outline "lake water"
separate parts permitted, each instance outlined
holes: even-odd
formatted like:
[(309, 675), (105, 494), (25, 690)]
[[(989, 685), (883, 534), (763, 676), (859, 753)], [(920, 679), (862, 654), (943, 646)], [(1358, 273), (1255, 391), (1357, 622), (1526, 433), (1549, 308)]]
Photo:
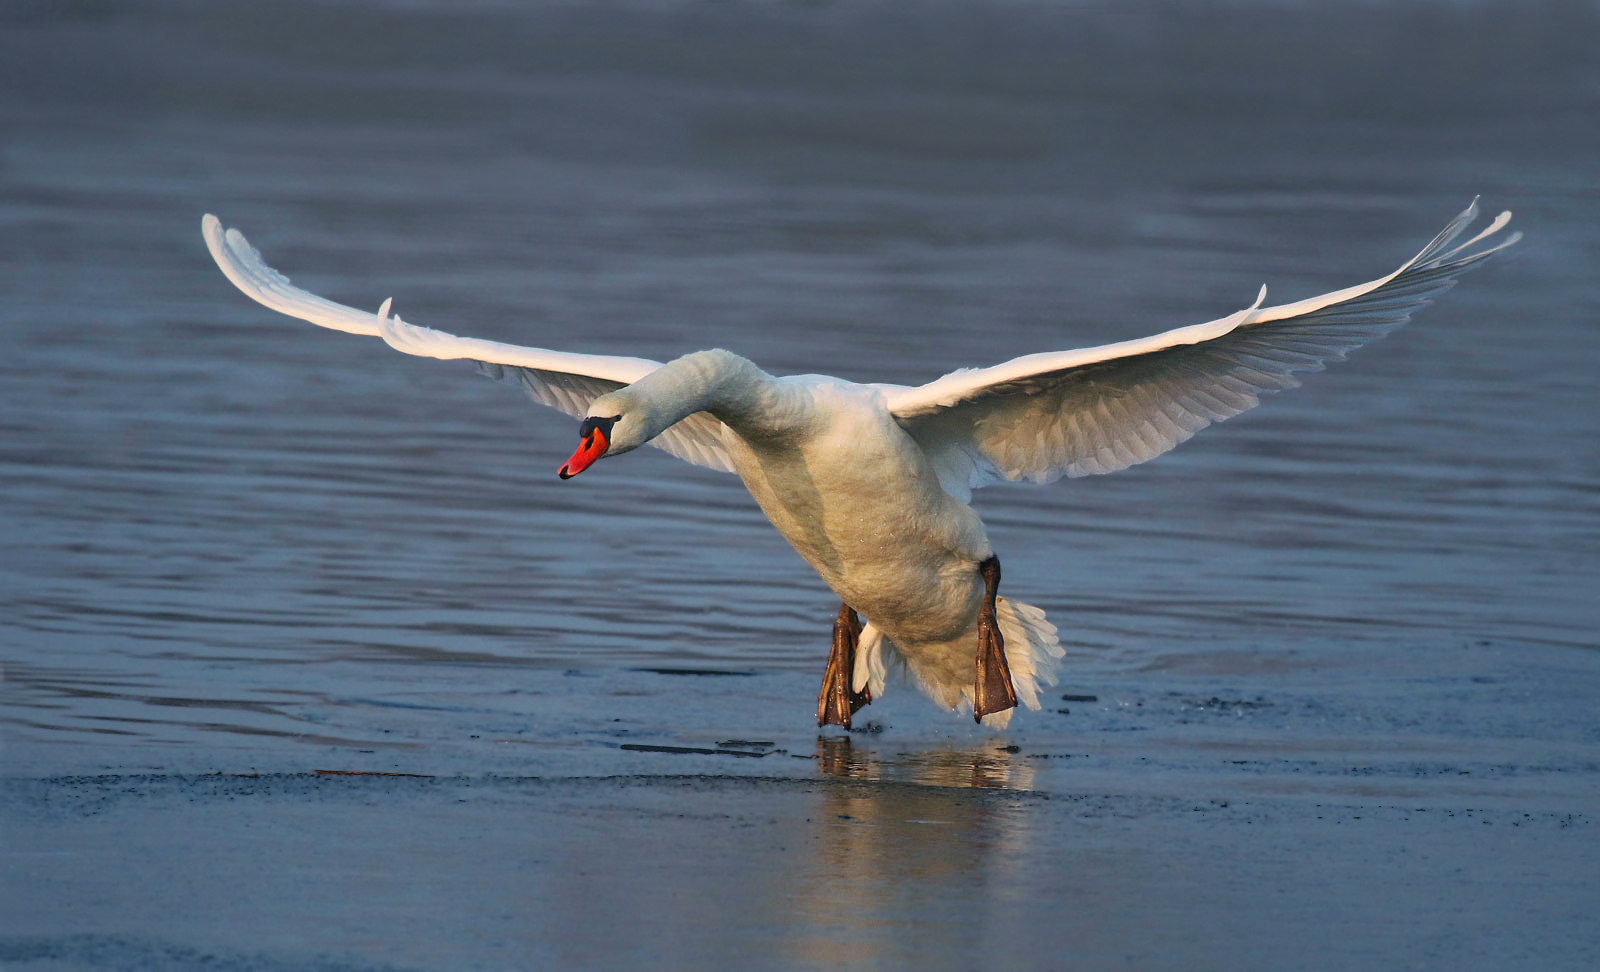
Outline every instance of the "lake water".
[[(7, 775), (36, 782), (70, 774), (367, 771), (540, 776), (774, 772), (772, 763), (618, 749), (623, 743), (709, 749), (738, 738), (794, 756), (776, 776), (1175, 799), (1297, 798), (1593, 817), (1599, 792), (1600, 363), (1600, 12), (1583, 3), (1420, 2), (1384, 7), (993, 2), (881, 3), (149, 3), (10, 6), (0, 17), (0, 624)], [(1261, 282), (1282, 303), (1388, 273), (1478, 194), (1528, 236), (1389, 339), (1149, 464), (1107, 477), (978, 493), (1012, 595), (1046, 609), (1069, 648), (1061, 702), (986, 737), (902, 688), (867, 712), (882, 727), (843, 762), (809, 726), (836, 600), (764, 520), (736, 480), (646, 450), (561, 483), (577, 424), (455, 364), (414, 358), (270, 313), (233, 290), (204, 251), (199, 216), (214, 211), (303, 287), (362, 308), (389, 298), (410, 322), (513, 343), (658, 358), (726, 346), (771, 370), (913, 384), (1019, 354), (1102, 343), (1219, 317), (1249, 303)], [(1546, 969), (1594, 955), (1593, 925), (1522, 923), (1502, 958), (1540, 940)], [(122, 906), (68, 920), (41, 904), (0, 931), (121, 934), (149, 923)], [(1489, 879), (1427, 956), (1486, 955), (1446, 933), (1496, 909)], [(423, 952), (375, 952), (330, 936), (319, 953), (446, 968)], [(93, 943), (42, 958), (13, 941), (11, 959), (98, 965)], [(1593, 900), (1593, 869), (1551, 890), (1553, 901)], [(1153, 866), (1124, 881), (1127, 901), (1167, 879)], [(1509, 843), (1489, 857), (1530, 883)], [(1548, 859), (1594, 864), (1551, 836)], [(238, 943), (179, 934), (201, 951)], [(1423, 884), (1387, 887), (1403, 903)]]

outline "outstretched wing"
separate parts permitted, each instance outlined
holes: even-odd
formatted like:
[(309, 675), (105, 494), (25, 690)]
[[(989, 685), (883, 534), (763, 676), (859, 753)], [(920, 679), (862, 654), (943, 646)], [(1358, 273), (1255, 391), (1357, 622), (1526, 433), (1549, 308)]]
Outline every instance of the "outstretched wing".
[[(478, 362), (482, 373), (497, 379), (515, 378), (534, 400), (575, 417), (583, 417), (593, 399), (634, 382), (661, 366), (659, 362), (640, 358), (567, 353), (462, 337), (406, 323), (390, 313), (387, 299), (375, 315), (342, 305), (293, 286), (287, 278), (270, 267), (237, 229), (224, 230), (216, 216), (206, 214), (201, 225), (210, 252), (225, 275), (248, 296), (273, 310), (331, 329), (381, 338), (390, 346), (405, 353), (442, 359), (469, 359)], [(649, 443), (691, 463), (730, 472), (734, 469), (722, 443), (722, 424), (709, 414), (700, 411), (676, 424)]]
[(974, 487), (1001, 480), (1048, 482), (1060, 477), (1110, 473), (1162, 454), (1204, 428), (1256, 406), (1261, 394), (1299, 385), (1295, 373), (1314, 371), (1394, 329), (1454, 283), (1458, 276), (1521, 237), (1517, 233), (1494, 245), (1477, 246), (1507, 225), (1511, 213), (1502, 213), (1485, 230), (1461, 245), (1454, 243), (1478, 215), (1476, 200), (1419, 254), (1391, 274), (1365, 284), (1286, 305), (1261, 308), (1265, 287), (1254, 306), (1211, 323), (1176, 329), (1144, 339), (1079, 350), (1029, 355), (989, 368), (956, 372), (924, 386), (885, 392), (889, 409), (930, 455), (946, 489), (961, 497)]

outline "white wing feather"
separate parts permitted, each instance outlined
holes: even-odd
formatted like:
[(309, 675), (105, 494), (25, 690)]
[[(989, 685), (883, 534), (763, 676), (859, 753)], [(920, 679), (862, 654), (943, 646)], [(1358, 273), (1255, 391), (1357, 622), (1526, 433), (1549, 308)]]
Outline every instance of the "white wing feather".
[(924, 386), (885, 392), (890, 412), (926, 449), (946, 489), (962, 497), (974, 487), (1001, 480), (1047, 482), (1058, 477), (1111, 473), (1162, 454), (1207, 426), (1256, 406), (1261, 394), (1297, 386), (1296, 372), (1315, 371), (1393, 330), (1455, 282), (1455, 278), (1521, 237), (1517, 233), (1495, 246), (1469, 253), (1473, 246), (1503, 228), (1511, 216), (1506, 211), (1467, 243), (1451, 246), (1477, 215), (1476, 200), (1415, 257), (1387, 276), (1351, 288), (1277, 307), (1253, 306), (1218, 321), (1176, 329), (1152, 337), (1093, 348), (1031, 355), (989, 368), (956, 372)]
[[(593, 399), (634, 382), (661, 366), (659, 362), (641, 358), (582, 354), (545, 350), (459, 336), (407, 323), (389, 313), (390, 302), (386, 300), (376, 315), (333, 302), (292, 285), (287, 277), (269, 267), (238, 229), (224, 230), (216, 216), (206, 214), (201, 225), (210, 252), (225, 275), (248, 296), (275, 311), (335, 330), (382, 338), (388, 345), (407, 354), (442, 359), (468, 359), (478, 362), (482, 373), (496, 379), (515, 378), (534, 400), (575, 417), (583, 417)], [(685, 461), (730, 473), (734, 469), (722, 443), (722, 424), (703, 411), (681, 421), (650, 443)]]

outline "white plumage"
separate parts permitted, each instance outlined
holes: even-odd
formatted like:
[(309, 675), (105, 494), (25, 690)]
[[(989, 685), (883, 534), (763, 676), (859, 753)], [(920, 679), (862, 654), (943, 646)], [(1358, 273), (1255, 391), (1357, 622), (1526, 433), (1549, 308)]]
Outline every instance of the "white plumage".
[[(1262, 394), (1296, 386), (1296, 373), (1314, 371), (1396, 328), (1464, 273), (1521, 236), (1488, 243), (1510, 220), (1506, 212), (1465, 243), (1456, 242), (1477, 216), (1476, 200), (1415, 257), (1384, 278), (1280, 307), (1263, 307), (1265, 287), (1252, 306), (1214, 321), (1119, 344), (1025, 356), (992, 367), (958, 371), (922, 386), (865, 385), (819, 376), (775, 378), (729, 351), (696, 352), (666, 364), (639, 358), (559, 352), (462, 337), (405, 323), (383, 306), (372, 315), (300, 290), (266, 264), (240, 233), (205, 215), (202, 232), (219, 267), (246, 295), (279, 312), (337, 330), (378, 337), (408, 355), (476, 361), (491, 378), (515, 378), (534, 399), (569, 415), (607, 422), (602, 456), (617, 455), (647, 443), (694, 464), (738, 474), (777, 528), (865, 623), (848, 676), (854, 690), (882, 695), (889, 670), (903, 663), (931, 697), (950, 708), (974, 702), (979, 612), (986, 593), (977, 567), (994, 556), (981, 523), (967, 504), (972, 488), (1002, 480), (1039, 482), (1115, 471), (1160, 455), (1204, 428), (1255, 406)], [(1050, 684), (1062, 650), (1042, 611), (1001, 597), (996, 614), (1019, 703), (1037, 709), (1039, 684)], [(988, 724), (1005, 725), (1010, 709), (985, 716)]]

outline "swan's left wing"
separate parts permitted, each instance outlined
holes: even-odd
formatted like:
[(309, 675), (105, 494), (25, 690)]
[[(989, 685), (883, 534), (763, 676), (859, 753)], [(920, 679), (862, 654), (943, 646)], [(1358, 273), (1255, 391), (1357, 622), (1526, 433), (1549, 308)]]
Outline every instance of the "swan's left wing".
[(1415, 311), (1452, 286), (1459, 275), (1520, 238), (1518, 233), (1493, 246), (1476, 246), (1506, 226), (1511, 213), (1503, 213), (1467, 243), (1452, 245), (1478, 215), (1476, 201), (1414, 258), (1385, 278), (1283, 306), (1261, 308), (1265, 287), (1253, 306), (1215, 322), (1177, 329), (1144, 339), (1080, 350), (1029, 355), (989, 368), (956, 372), (921, 387), (884, 391), (887, 407), (929, 454), (946, 490), (963, 497), (971, 488), (1000, 480), (1047, 482), (1060, 477), (1109, 473), (1163, 454), (1204, 427), (1255, 407), (1261, 394), (1297, 386), (1296, 373), (1316, 370), (1400, 326)]
[[(634, 382), (660, 367), (660, 362), (640, 358), (560, 352), (463, 337), (407, 323), (389, 313), (390, 302), (385, 300), (376, 315), (339, 304), (293, 286), (286, 277), (269, 267), (238, 229), (224, 230), (217, 217), (207, 214), (201, 226), (210, 252), (225, 275), (248, 296), (273, 310), (331, 329), (381, 338), (390, 346), (405, 353), (442, 359), (469, 359), (478, 363), (481, 372), (495, 379), (515, 378), (534, 400), (575, 417), (584, 417), (592, 400)], [(722, 423), (702, 411), (677, 423), (649, 443), (691, 463), (729, 472), (735, 471), (722, 442)]]

